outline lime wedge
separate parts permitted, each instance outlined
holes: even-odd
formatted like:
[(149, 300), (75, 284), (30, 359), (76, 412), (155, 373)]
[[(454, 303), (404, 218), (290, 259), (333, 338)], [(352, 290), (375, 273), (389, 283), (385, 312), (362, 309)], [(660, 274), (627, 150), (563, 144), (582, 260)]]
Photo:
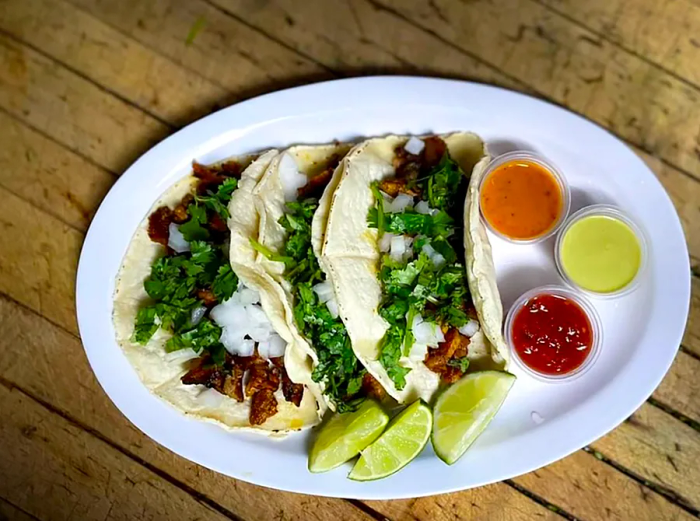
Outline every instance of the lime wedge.
[(327, 423), (323, 425), (310, 451), (308, 467), (311, 472), (324, 472), (335, 468), (354, 457), (380, 436), (389, 421), (389, 417), (375, 401), (369, 399), (364, 401), (356, 411), (342, 414), (337, 413), (333, 415)]
[(515, 380), (515, 376), (509, 373), (497, 371), (482, 371), (467, 375), (447, 389), (438, 399), (434, 408), (434, 420), (432, 434), (432, 442), (435, 452), (442, 460), (451, 465), (458, 460), (487, 426), (500, 408)]
[(387, 429), (377, 440), (364, 450), (348, 477), (353, 480), (360, 481), (369, 481), (386, 477), (400, 470), (411, 461), (423, 450), (429, 438), (432, 424), (432, 414), (429, 407), (423, 402), (419, 400), (408, 407), (395, 418)]

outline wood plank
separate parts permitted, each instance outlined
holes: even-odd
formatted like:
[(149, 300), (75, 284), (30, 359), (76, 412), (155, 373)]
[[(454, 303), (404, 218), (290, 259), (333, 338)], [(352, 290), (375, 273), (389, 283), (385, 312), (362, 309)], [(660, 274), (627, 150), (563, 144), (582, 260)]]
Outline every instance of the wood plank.
[(54, 62), (0, 34), (0, 107), (43, 131), (50, 136), (109, 170), (121, 172), (140, 155), (169, 133), (169, 128), (137, 108), (126, 103)]
[[(388, 7), (411, 19), (415, 23), (478, 57), (543, 94), (601, 124), (631, 142), (700, 178), (700, 113), (689, 117), (689, 108), (700, 104), (700, 91), (621, 48), (597, 37), (594, 33), (530, 0), (496, 0), (489, 2), (453, 2), (439, 0), (429, 3), (419, 1), (378, 0), (381, 5)], [(464, 26), (473, 29), (465, 32)]]
[[(475, 58), (504, 73), (512, 81), (518, 82), (592, 119), (646, 150), (700, 177), (700, 156), (697, 152), (700, 132), (700, 115), (690, 115), (688, 109), (700, 103), (700, 91), (614, 45), (601, 40), (589, 31), (528, 0), (495, 0), (488, 2), (373, 0), (352, 3), (352, 12), (346, 2), (319, 0), (305, 2), (304, 16), (294, 16), (299, 6), (292, 0), (278, 0), (276, 8), (255, 9), (245, 0), (213, 0), (219, 5), (263, 30), (273, 27), (275, 36), (292, 46), (298, 47), (329, 66), (327, 49), (336, 45), (351, 61), (358, 49), (342, 45), (350, 33), (360, 38), (375, 25), (376, 17), (387, 9), (395, 13), (372, 35), (380, 46), (386, 47), (404, 18), (461, 50), (466, 61)], [(436, 55), (422, 55), (412, 43), (407, 50), (411, 55), (410, 63), (422, 69), (428, 67)], [(317, 20), (329, 20), (335, 31), (329, 31)], [(283, 30), (290, 16), (295, 27)], [(458, 69), (461, 62), (453, 60), (452, 67)]]
[(589, 454), (581, 450), (564, 459), (538, 470), (514, 479), (514, 482), (563, 509), (579, 519), (613, 519), (643, 521), (682, 520), (696, 519), (695, 517), (645, 486), (633, 480)]
[(631, 2), (620, 0), (590, 0), (583, 2), (576, 0), (536, 0), (543, 3), (599, 33), (604, 34), (606, 38), (637, 53), (656, 64), (700, 86), (700, 70), (697, 65), (700, 60), (700, 4), (691, 1), (679, 0), (668, 2), (660, 2), (656, 0), (638, 0)]
[(0, 475), (0, 488), (7, 499), (39, 519), (80, 519), (89, 520), (120, 519), (153, 519), (226, 520), (227, 518), (123, 455), (118, 451), (41, 406), (18, 391), (0, 385), (0, 407), (3, 411), (3, 421), (0, 425), (0, 465), (4, 470)]
[(0, 231), (0, 290), (13, 298), (72, 332), (77, 332), (74, 298), (75, 273), (83, 237), (81, 233), (31, 205), (4, 189), (0, 187)]
[(0, 28), (91, 79), (173, 125), (182, 126), (206, 114), (219, 107), (228, 105), (234, 98), (226, 90), (175, 64), (170, 60), (140, 44), (74, 6), (60, 1), (46, 0), (10, 0), (0, 4)]
[(592, 444), (592, 448), (623, 467), (667, 489), (672, 495), (696, 510), (700, 510), (700, 467), (697, 463), (700, 459), (700, 433), (652, 405), (645, 404), (627, 420), (609, 434)]
[[(121, 0), (117, 2), (98, 0), (69, 0), (73, 3), (122, 32), (215, 83), (235, 93), (237, 97), (245, 98), (286, 87), (331, 78), (332, 74), (322, 66), (261, 34), (245, 24), (224, 15), (216, 8), (201, 0), (158, 0), (147, 2), (136, 0)], [(198, 25), (200, 29), (192, 39), (191, 33)]]
[(660, 385), (652, 396), (663, 404), (681, 413), (695, 421), (700, 423), (700, 380), (698, 376), (700, 372), (700, 361), (693, 357), (681, 351), (677, 356), (671, 368)]
[[(228, 478), (189, 462), (164, 449), (141, 433), (124, 418), (100, 389), (88, 365), (78, 339), (17, 304), (0, 295), (0, 321), (6, 325), (0, 338), (0, 377), (38, 397), (152, 465), (215, 501), (237, 515), (247, 519), (372, 519), (367, 515), (346, 501), (280, 492), (270, 494), (266, 489)], [(513, 515), (508, 519), (524, 520), (541, 515), (547, 511), (504, 484), (499, 484), (457, 495), (439, 496), (436, 503), (455, 513), (475, 502), (469, 509), (483, 508), (490, 512)], [(404, 507), (388, 504), (378, 505), (389, 514), (426, 511), (430, 503), (427, 499), (414, 506), (408, 504)]]
[(72, 227), (85, 231), (100, 202), (116, 180), (115, 176), (28, 127), (6, 113), (0, 112), (0, 186), (31, 203), (37, 208), (50, 214)]
[(34, 517), (21, 510), (5, 500), (0, 497), (0, 520), (15, 521), (35, 521), (38, 519)]
[[(337, 1), (312, 1), (308, 2), (278, 1), (255, 5), (244, 0), (213, 0), (221, 8), (283, 41), (327, 67), (343, 75), (378, 73), (392, 73), (451, 76), (491, 83), (522, 90), (523, 86), (490, 67), (441, 42), (432, 36), (382, 10), (378, 10), (366, 1), (343, 2)], [(335, 30), (328, 31), (329, 26)]]
[(563, 520), (558, 514), (534, 502), (512, 488), (502, 484), (498, 484), (455, 493), (405, 500), (379, 501), (364, 501), (367, 505), (393, 521), (441, 521), (464, 520), (511, 521), (520, 519), (550, 521)]

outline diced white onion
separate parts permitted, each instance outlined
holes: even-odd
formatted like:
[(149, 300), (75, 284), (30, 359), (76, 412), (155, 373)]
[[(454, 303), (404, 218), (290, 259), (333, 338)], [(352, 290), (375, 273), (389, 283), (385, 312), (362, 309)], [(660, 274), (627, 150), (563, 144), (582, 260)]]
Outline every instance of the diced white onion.
[(242, 337), (239, 331), (233, 330), (230, 328), (224, 328), (220, 340), (226, 349), (231, 355), (244, 356), (253, 356), (255, 345), (255, 341), (251, 339)]
[(407, 207), (413, 207), (413, 197), (409, 195), (405, 194), (398, 194), (389, 204), (385, 204), (385, 211), (388, 213), (400, 213), (404, 211)]
[(280, 336), (275, 333), (273, 333), (268, 340), (258, 343), (258, 353), (262, 358), (267, 359), (284, 356), (287, 344)]
[(413, 238), (400, 235), (393, 235), (390, 242), (390, 255), (391, 259), (398, 262), (407, 260), (411, 257), (413, 252), (411, 246), (412, 246)]
[(392, 238), (396, 236), (390, 233), (384, 233), (379, 241), (378, 245), (380, 252), (385, 252), (383, 253), (389, 252), (391, 245)]
[(249, 356), (253, 354), (256, 342), (261, 343), (265, 342), (269, 347), (272, 335), (275, 335), (272, 325), (259, 303), (260, 297), (259, 293), (247, 287), (241, 283), (231, 298), (213, 308), (210, 313), (211, 318), (223, 329), (220, 341), (231, 355)]
[(178, 350), (165, 354), (165, 358), (166, 362), (172, 362), (177, 361), (183, 363), (188, 361), (200, 357), (195, 351), (189, 348)]
[(330, 313), (333, 317), (333, 318), (337, 318), (339, 315), (339, 310), (338, 305), (335, 299), (330, 299), (325, 303)]
[(245, 306), (253, 304), (256, 304), (260, 302), (260, 296), (258, 292), (252, 289), (245, 287), (240, 283), (238, 291), (234, 295), (237, 299), (240, 304)]
[(422, 250), (427, 254), (434, 266), (438, 269), (444, 265), (445, 261), (444, 256), (439, 253), (428, 243), (423, 245)]
[(408, 355), (410, 359), (414, 360), (424, 360), (428, 350), (428, 346), (425, 344), (421, 344), (415, 341)]
[(327, 281), (316, 284), (312, 288), (317, 295), (320, 301), (324, 303), (328, 301), (334, 297), (333, 287), (331, 283)]
[(389, 211), (387, 210), (389, 206), (392, 202), (393, 201), (393, 197), (382, 191), (380, 191), (381, 196), (382, 194), (383, 202), (383, 206), (382, 206), (385, 212)]
[(298, 196), (298, 189), (306, 185), (308, 181), (307, 177), (299, 172), (296, 162), (292, 156), (288, 153), (284, 153), (281, 157), (279, 163), (278, 168), (280, 179), (284, 193), (285, 201), (296, 201)]
[(414, 136), (412, 136), (408, 141), (404, 147), (407, 152), (411, 154), (416, 155), (420, 154), (426, 144), (420, 139)]
[(433, 322), (423, 321), (422, 317), (417, 316), (412, 325), (412, 331), (415, 339), (415, 343), (422, 344), (432, 347), (437, 347), (439, 343), (444, 342), (444, 336), (439, 325)]
[(226, 396), (220, 393), (214, 389), (204, 389), (197, 397), (198, 401), (203, 405), (208, 408), (215, 409), (219, 408), (222, 404), (226, 397)]
[(478, 321), (473, 319), (469, 319), (463, 326), (459, 328), (459, 332), (463, 335), (470, 338), (474, 336), (478, 332), (480, 327)]
[(207, 309), (205, 306), (200, 306), (193, 309), (191, 313), (190, 321), (191, 325), (195, 326), (199, 324), (199, 323), (206, 313)]
[(190, 251), (190, 244), (185, 240), (184, 236), (180, 231), (178, 225), (174, 223), (170, 223), (169, 228), (169, 233), (168, 246), (177, 253), (181, 253)]
[(422, 200), (416, 204), (415, 207), (416, 212), (421, 214), (428, 215), (436, 215), (439, 211), (430, 207), (427, 201)]

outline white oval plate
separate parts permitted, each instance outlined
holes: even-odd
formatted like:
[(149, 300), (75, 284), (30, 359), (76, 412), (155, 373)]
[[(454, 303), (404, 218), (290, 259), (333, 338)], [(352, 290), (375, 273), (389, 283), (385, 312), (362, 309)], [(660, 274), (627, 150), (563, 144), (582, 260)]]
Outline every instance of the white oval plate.
[[(632, 151), (605, 130), (565, 110), (520, 94), (479, 84), (426, 78), (374, 77), (329, 82), (273, 93), (227, 108), (186, 127), (144, 154), (116, 183), (98, 210), (85, 240), (78, 271), (77, 306), (80, 331), (89, 361), (102, 387), (120, 410), (144, 433), (181, 456), (229, 476), (273, 488), (318, 495), (380, 499), (414, 497), (480, 486), (531, 471), (565, 456), (607, 433), (636, 410), (658, 385), (671, 364), (681, 340), (689, 308), (690, 286), (688, 253), (682, 229), (672, 203), (654, 175)], [(377, 482), (357, 483), (345, 478), (350, 465), (318, 476), (307, 472), (308, 431), (275, 441), (249, 434), (233, 433), (186, 417), (149, 393), (139, 380), (115, 341), (111, 317), (114, 279), (134, 231), (159, 195), (181, 177), (189, 174), (192, 159), (206, 164), (237, 154), (299, 143), (320, 143), (393, 133), (436, 133), (469, 129), (484, 137), (495, 154), (523, 147), (543, 154), (560, 167), (573, 187), (572, 211), (591, 203), (616, 203), (643, 225), (650, 239), (650, 268), (637, 292), (616, 300), (594, 300), (604, 325), (604, 341), (597, 365), (582, 377), (569, 384), (546, 385), (521, 374), (496, 419), (458, 463), (448, 467), (435, 456), (430, 446), (411, 464), (393, 476)], [(521, 292), (542, 284), (560, 282), (553, 259), (553, 241), (535, 246), (514, 246), (492, 237), (499, 285), (506, 310)]]

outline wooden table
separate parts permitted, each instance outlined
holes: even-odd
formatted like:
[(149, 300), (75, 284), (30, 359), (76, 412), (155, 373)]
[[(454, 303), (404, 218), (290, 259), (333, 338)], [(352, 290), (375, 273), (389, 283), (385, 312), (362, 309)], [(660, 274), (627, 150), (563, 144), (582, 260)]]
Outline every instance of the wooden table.
[[(0, 519), (426, 519), (528, 520), (533, 519), (641, 520), (692, 519), (700, 508), (700, 228), (700, 3), (696, 0), (432, 0), (424, 2), (399, 0), (151, 0), (0, 0), (0, 421)], [(115, 408), (97, 384), (87, 364), (76, 328), (74, 290), (76, 266), (85, 231), (101, 199), (128, 165), (151, 146), (184, 125), (220, 107), (264, 92), (320, 80), (377, 73), (433, 75), (476, 80), (525, 92), (567, 107), (604, 126), (629, 144), (654, 171), (673, 199), (686, 231), (693, 268), (693, 304), (687, 331), (672, 369), (652, 397), (620, 427), (583, 450), (536, 472), (475, 490), (413, 500), (360, 502), (312, 497), (274, 491), (224, 477), (178, 457), (141, 434)]]

